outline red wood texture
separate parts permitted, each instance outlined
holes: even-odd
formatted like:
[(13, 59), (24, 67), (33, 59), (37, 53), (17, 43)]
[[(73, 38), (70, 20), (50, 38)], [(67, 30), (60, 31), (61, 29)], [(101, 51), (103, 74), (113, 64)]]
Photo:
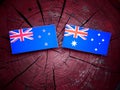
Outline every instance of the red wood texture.
[[(0, 0), (0, 90), (120, 90), (120, 44), (119, 46), (120, 38), (120, 1), (118, 0)], [(46, 25), (48, 24), (54, 24), (56, 25), (58, 41), (59, 41), (59, 48), (55, 49), (40, 51), (33, 52), (16, 55), (12, 55), (11, 52), (8, 34), (9, 30), (21, 28), (37, 26), (42, 25)], [(101, 30), (111, 32), (112, 36), (108, 52), (108, 56), (101, 56), (88, 53), (80, 52), (61, 48), (61, 45), (64, 31), (64, 27), (67, 23)]]

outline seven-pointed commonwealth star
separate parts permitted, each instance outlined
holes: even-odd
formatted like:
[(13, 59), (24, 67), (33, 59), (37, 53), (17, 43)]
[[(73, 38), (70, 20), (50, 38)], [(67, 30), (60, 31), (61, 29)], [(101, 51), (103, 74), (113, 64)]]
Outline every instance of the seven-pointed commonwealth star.
[(76, 46), (77, 44), (77, 42), (76, 41), (72, 41), (71, 45), (72, 43), (72, 46)]

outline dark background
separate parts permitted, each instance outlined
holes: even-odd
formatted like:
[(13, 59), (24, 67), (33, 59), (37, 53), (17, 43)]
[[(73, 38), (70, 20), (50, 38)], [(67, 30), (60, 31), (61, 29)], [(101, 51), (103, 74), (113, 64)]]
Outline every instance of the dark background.
[[(120, 90), (120, 43), (120, 0), (0, 0), (0, 90)], [(47, 25), (50, 24), (55, 24), (57, 29), (57, 35), (59, 43), (59, 49), (53, 49), (49, 50), (32, 52), (16, 55), (12, 55), (11, 52), (8, 32), (13, 29), (17, 29), (21, 28), (37, 26), (43, 25)], [(111, 32), (112, 36), (110, 43), (108, 54), (107, 56), (101, 56), (88, 53), (80, 52), (75, 51), (61, 48), (61, 45), (64, 31), (64, 27), (67, 23), (101, 30)]]

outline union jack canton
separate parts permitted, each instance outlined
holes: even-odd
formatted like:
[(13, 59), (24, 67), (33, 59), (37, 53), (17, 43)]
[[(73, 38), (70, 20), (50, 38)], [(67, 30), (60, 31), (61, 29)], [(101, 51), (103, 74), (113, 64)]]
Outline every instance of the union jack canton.
[(18, 31), (10, 31), (11, 36), (10, 34), (11, 43), (15, 43), (18, 39), (19, 40), (22, 42), (26, 39), (24, 38), (31, 40), (33, 40), (33, 37), (30, 36), (33, 36), (33, 32), (31, 32), (32, 28), (28, 28), (25, 32), (23, 29), (19, 29)]

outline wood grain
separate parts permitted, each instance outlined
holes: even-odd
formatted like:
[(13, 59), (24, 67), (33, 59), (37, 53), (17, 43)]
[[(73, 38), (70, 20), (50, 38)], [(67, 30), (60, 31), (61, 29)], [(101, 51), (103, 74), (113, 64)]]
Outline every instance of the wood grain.
[[(102, 1), (98, 0), (0, 0), (0, 10), (1, 14), (0, 15), (0, 90), (117, 90), (119, 86), (120, 80), (120, 59), (119, 61), (120, 47), (119, 43), (120, 41), (120, 15), (118, 6), (116, 7), (114, 6), (119, 4), (112, 3), (114, 0), (106, 0)], [(16, 55), (12, 55), (9, 41), (9, 37), (8, 33), (10, 30), (28, 27), (38, 26), (45, 25), (49, 24), (54, 24), (56, 25), (58, 41), (59, 41), (59, 48), (55, 49), (27, 53)], [(105, 57), (88, 53), (80, 52), (72, 50), (66, 49), (61, 48), (65, 24), (67, 23), (101, 30), (111, 32), (112, 36), (109, 48), (108, 56)]]

